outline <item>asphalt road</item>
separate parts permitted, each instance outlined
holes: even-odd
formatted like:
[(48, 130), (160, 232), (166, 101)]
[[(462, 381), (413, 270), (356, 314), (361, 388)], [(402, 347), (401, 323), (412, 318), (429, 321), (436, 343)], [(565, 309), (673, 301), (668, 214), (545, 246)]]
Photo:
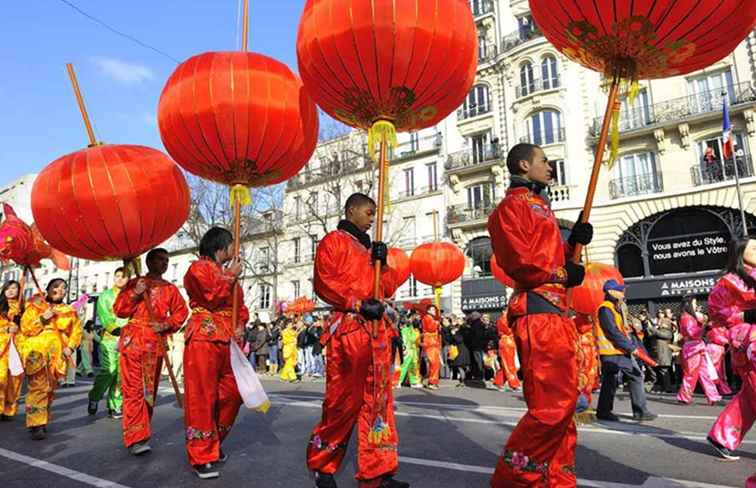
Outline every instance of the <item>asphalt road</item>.
[[(223, 449), (231, 456), (217, 480), (201, 481), (193, 475), (187, 463), (183, 441), (183, 419), (165, 382), (153, 422), (152, 453), (138, 458), (130, 456), (121, 443), (121, 423), (108, 419), (103, 407), (96, 417), (86, 415), (86, 395), (89, 385), (82, 382), (77, 387), (58, 390), (47, 441), (31, 442), (20, 415), (14, 422), (0, 424), (0, 488), (74, 488), (225, 487), (314, 487), (305, 466), (305, 448), (312, 427), (318, 421), (324, 383), (305, 382), (294, 386), (267, 379), (264, 383), (274, 403), (267, 415), (244, 411)], [(708, 407), (700, 396), (693, 407), (680, 407), (671, 396), (650, 398), (650, 408), (661, 416), (654, 422), (638, 424), (630, 420), (628, 398), (620, 394), (615, 411), (625, 414), (623, 423), (597, 423), (580, 428), (577, 455), (578, 486), (611, 488), (640, 486), (645, 488), (722, 487), (744, 487), (747, 476), (756, 471), (756, 440), (752, 431), (740, 450), (741, 460), (736, 462), (719, 461), (705, 441), (706, 433), (722, 407)], [(396, 389), (401, 463), (398, 478), (411, 482), (413, 488), (457, 487), (485, 487), (507, 436), (525, 410), (521, 394), (470, 388), (459, 389), (447, 384), (437, 391)], [(354, 487), (354, 446), (337, 478), (341, 487)]]

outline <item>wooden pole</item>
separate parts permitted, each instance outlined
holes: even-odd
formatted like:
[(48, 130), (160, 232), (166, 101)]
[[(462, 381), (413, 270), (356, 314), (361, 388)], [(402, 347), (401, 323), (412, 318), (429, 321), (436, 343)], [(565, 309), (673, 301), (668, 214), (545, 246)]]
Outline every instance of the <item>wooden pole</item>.
[(433, 223), (433, 227), (434, 241), (438, 242), (439, 238), (438, 227), (438, 211), (434, 210), (432, 213)]
[[(378, 191), (376, 221), (374, 240), (376, 242), (383, 240), (383, 223), (385, 199), (385, 190), (387, 182), (388, 164), (388, 143), (383, 136), (380, 141), (379, 164)], [(373, 292), (374, 299), (381, 299), (380, 294), (380, 288), (381, 262), (377, 260), (374, 264), (375, 268), (375, 274)], [(373, 336), (377, 338), (378, 328), (378, 321), (373, 321)]]
[(90, 146), (95, 146), (97, 143), (93, 129), (82, 97), (72, 63), (67, 63), (66, 66), (73, 88), (77, 101), (84, 123), (90, 142)]
[[(234, 246), (233, 251), (235, 259), (240, 257), (240, 241), (241, 221), (240, 223), (241, 215), (241, 200), (237, 197), (234, 201)], [(233, 290), (232, 301), (232, 330), (235, 335), (237, 333), (239, 306), (240, 308), (239, 299), (239, 295), (237, 292), (237, 286), (239, 286), (238, 278)]]
[(241, 49), (242, 52), (248, 52), (248, 34), (249, 26), (248, 28), (249, 6), (249, 0), (244, 0), (244, 5), (242, 17), (242, 26)]
[[(620, 82), (620, 76), (616, 74), (613, 78), (609, 93), (607, 104), (596, 151), (587, 193), (582, 213), (582, 218), (581, 222), (588, 222), (597, 185), (604, 152), (608, 137), (609, 130), (615, 105), (618, 101)], [(572, 262), (578, 262), (582, 251), (582, 244), (576, 244), (573, 251), (572, 258)]]

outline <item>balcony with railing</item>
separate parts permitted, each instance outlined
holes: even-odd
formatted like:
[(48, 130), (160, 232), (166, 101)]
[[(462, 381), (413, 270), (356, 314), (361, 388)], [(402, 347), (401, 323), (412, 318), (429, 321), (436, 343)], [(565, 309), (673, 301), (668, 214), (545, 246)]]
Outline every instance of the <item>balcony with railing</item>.
[(522, 98), (541, 91), (556, 89), (561, 87), (561, 81), (559, 76), (543, 79), (538, 78), (525, 85), (517, 86), (516, 89), (516, 98)]
[(498, 46), (494, 44), (487, 44), (479, 47), (478, 54), (478, 64), (486, 63), (495, 59), (498, 53)]
[(441, 132), (409, 140), (397, 145), (395, 149), (390, 149), (389, 158), (392, 163), (398, 161), (412, 158), (427, 153), (437, 152), (442, 148), (443, 136)]
[(368, 169), (372, 166), (372, 162), (366, 153), (344, 160), (335, 160), (322, 164), (320, 168), (309, 170), (305, 169), (287, 181), (287, 190), (295, 190), (306, 186), (324, 182), (340, 176), (362, 170)]
[(466, 204), (447, 207), (447, 225), (456, 227), (484, 222), (496, 207), (495, 203), (488, 202), (479, 204), (481, 205), (471, 206)]
[[(657, 125), (682, 122), (689, 118), (709, 113), (717, 113), (722, 111), (724, 98), (726, 95), (732, 109), (744, 104), (756, 104), (756, 88), (747, 82), (728, 87), (727, 94), (723, 95), (722, 89), (711, 90), (652, 104), (636, 107), (622, 112), (619, 122), (620, 132), (634, 130)], [(596, 117), (593, 122), (592, 135), (596, 138), (600, 131), (603, 117)]]
[(546, 188), (547, 192), (552, 203), (565, 202), (570, 200), (570, 187), (566, 185), (551, 185)]
[(447, 171), (476, 167), (483, 167), (500, 160), (504, 157), (503, 151), (498, 144), (489, 144), (484, 146), (456, 152), (448, 155), (444, 166)]
[(473, 15), (476, 20), (481, 17), (494, 12), (494, 4), (492, 0), (471, 0), (470, 4)]
[(396, 200), (417, 197), (419, 197), (437, 192), (439, 191), (439, 187), (436, 183), (436, 185), (410, 188), (408, 189), (406, 188), (398, 192), (395, 198)]
[(491, 112), (492, 108), (490, 103), (484, 103), (486, 104), (475, 105), (458, 109), (457, 114), (458, 121), (460, 121), (487, 114)]
[(663, 181), (661, 172), (657, 171), (652, 173), (639, 174), (627, 177), (617, 178), (610, 181), (609, 190), (611, 198), (614, 199), (659, 193), (663, 192)]
[(502, 38), (501, 49), (501, 53), (504, 53), (513, 49), (529, 41), (543, 36), (542, 32), (535, 26), (532, 30), (519, 30), (506, 35)]
[(563, 143), (565, 140), (565, 127), (550, 130), (545, 130), (537, 134), (529, 134), (520, 138), (520, 142), (535, 144), (540, 146), (552, 144)]
[(736, 156), (736, 163), (732, 159), (725, 161), (718, 159), (708, 162), (702, 161), (697, 163), (691, 167), (691, 173), (693, 185), (697, 186), (720, 183), (727, 181), (734, 181), (736, 174), (736, 169), (739, 178), (746, 178), (754, 176), (754, 171), (752, 158), (751, 154), (750, 155)]

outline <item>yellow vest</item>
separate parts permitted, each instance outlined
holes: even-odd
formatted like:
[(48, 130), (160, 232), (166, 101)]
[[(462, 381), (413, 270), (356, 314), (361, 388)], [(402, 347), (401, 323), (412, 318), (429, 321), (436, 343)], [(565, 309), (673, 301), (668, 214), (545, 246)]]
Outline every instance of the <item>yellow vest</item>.
[[(626, 353), (615, 347), (612, 343), (606, 336), (600, 324), (600, 320), (596, 320), (594, 328), (597, 341), (597, 347), (600, 355), (603, 356), (623, 355)], [(620, 332), (629, 338), (622, 315), (616, 310), (613, 303), (607, 300), (602, 303), (599, 308), (599, 312), (603, 308), (608, 308), (614, 317), (615, 323)]]

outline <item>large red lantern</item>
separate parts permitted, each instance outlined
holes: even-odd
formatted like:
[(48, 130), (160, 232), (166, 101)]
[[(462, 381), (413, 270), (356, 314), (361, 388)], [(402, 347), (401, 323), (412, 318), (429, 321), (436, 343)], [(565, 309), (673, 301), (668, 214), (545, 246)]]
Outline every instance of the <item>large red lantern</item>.
[(461, 250), (453, 243), (437, 241), (419, 245), (412, 253), (410, 259), (410, 269), (416, 280), (433, 287), (436, 298), (436, 306), (440, 306), (441, 287), (456, 280), (463, 274), (465, 266), (465, 258)]
[(388, 249), (387, 263), (389, 267), (396, 272), (399, 279), (399, 287), (409, 279), (410, 273), (410, 258), (402, 249), (393, 247)]
[(495, 254), (492, 254), (490, 260), (490, 265), (491, 271), (495, 279), (506, 286), (514, 289), (515, 285), (514, 280), (508, 275), (504, 271), (498, 264)]
[(624, 284), (624, 279), (616, 267), (602, 263), (594, 262), (585, 264), (585, 278), (580, 286), (571, 289), (572, 305), (572, 309), (579, 313), (586, 315), (592, 315), (596, 313), (599, 307), (604, 300), (605, 293), (602, 289), (607, 280), (616, 280), (619, 284)]
[(185, 222), (189, 213), (190, 199), (188, 186), (178, 166), (165, 154), (149, 147), (133, 145), (98, 145), (63, 156), (50, 164), (37, 176), (32, 189), (32, 210), (36, 224), (44, 238), (55, 248), (69, 255), (94, 260), (128, 259), (136, 257), (171, 237)]

